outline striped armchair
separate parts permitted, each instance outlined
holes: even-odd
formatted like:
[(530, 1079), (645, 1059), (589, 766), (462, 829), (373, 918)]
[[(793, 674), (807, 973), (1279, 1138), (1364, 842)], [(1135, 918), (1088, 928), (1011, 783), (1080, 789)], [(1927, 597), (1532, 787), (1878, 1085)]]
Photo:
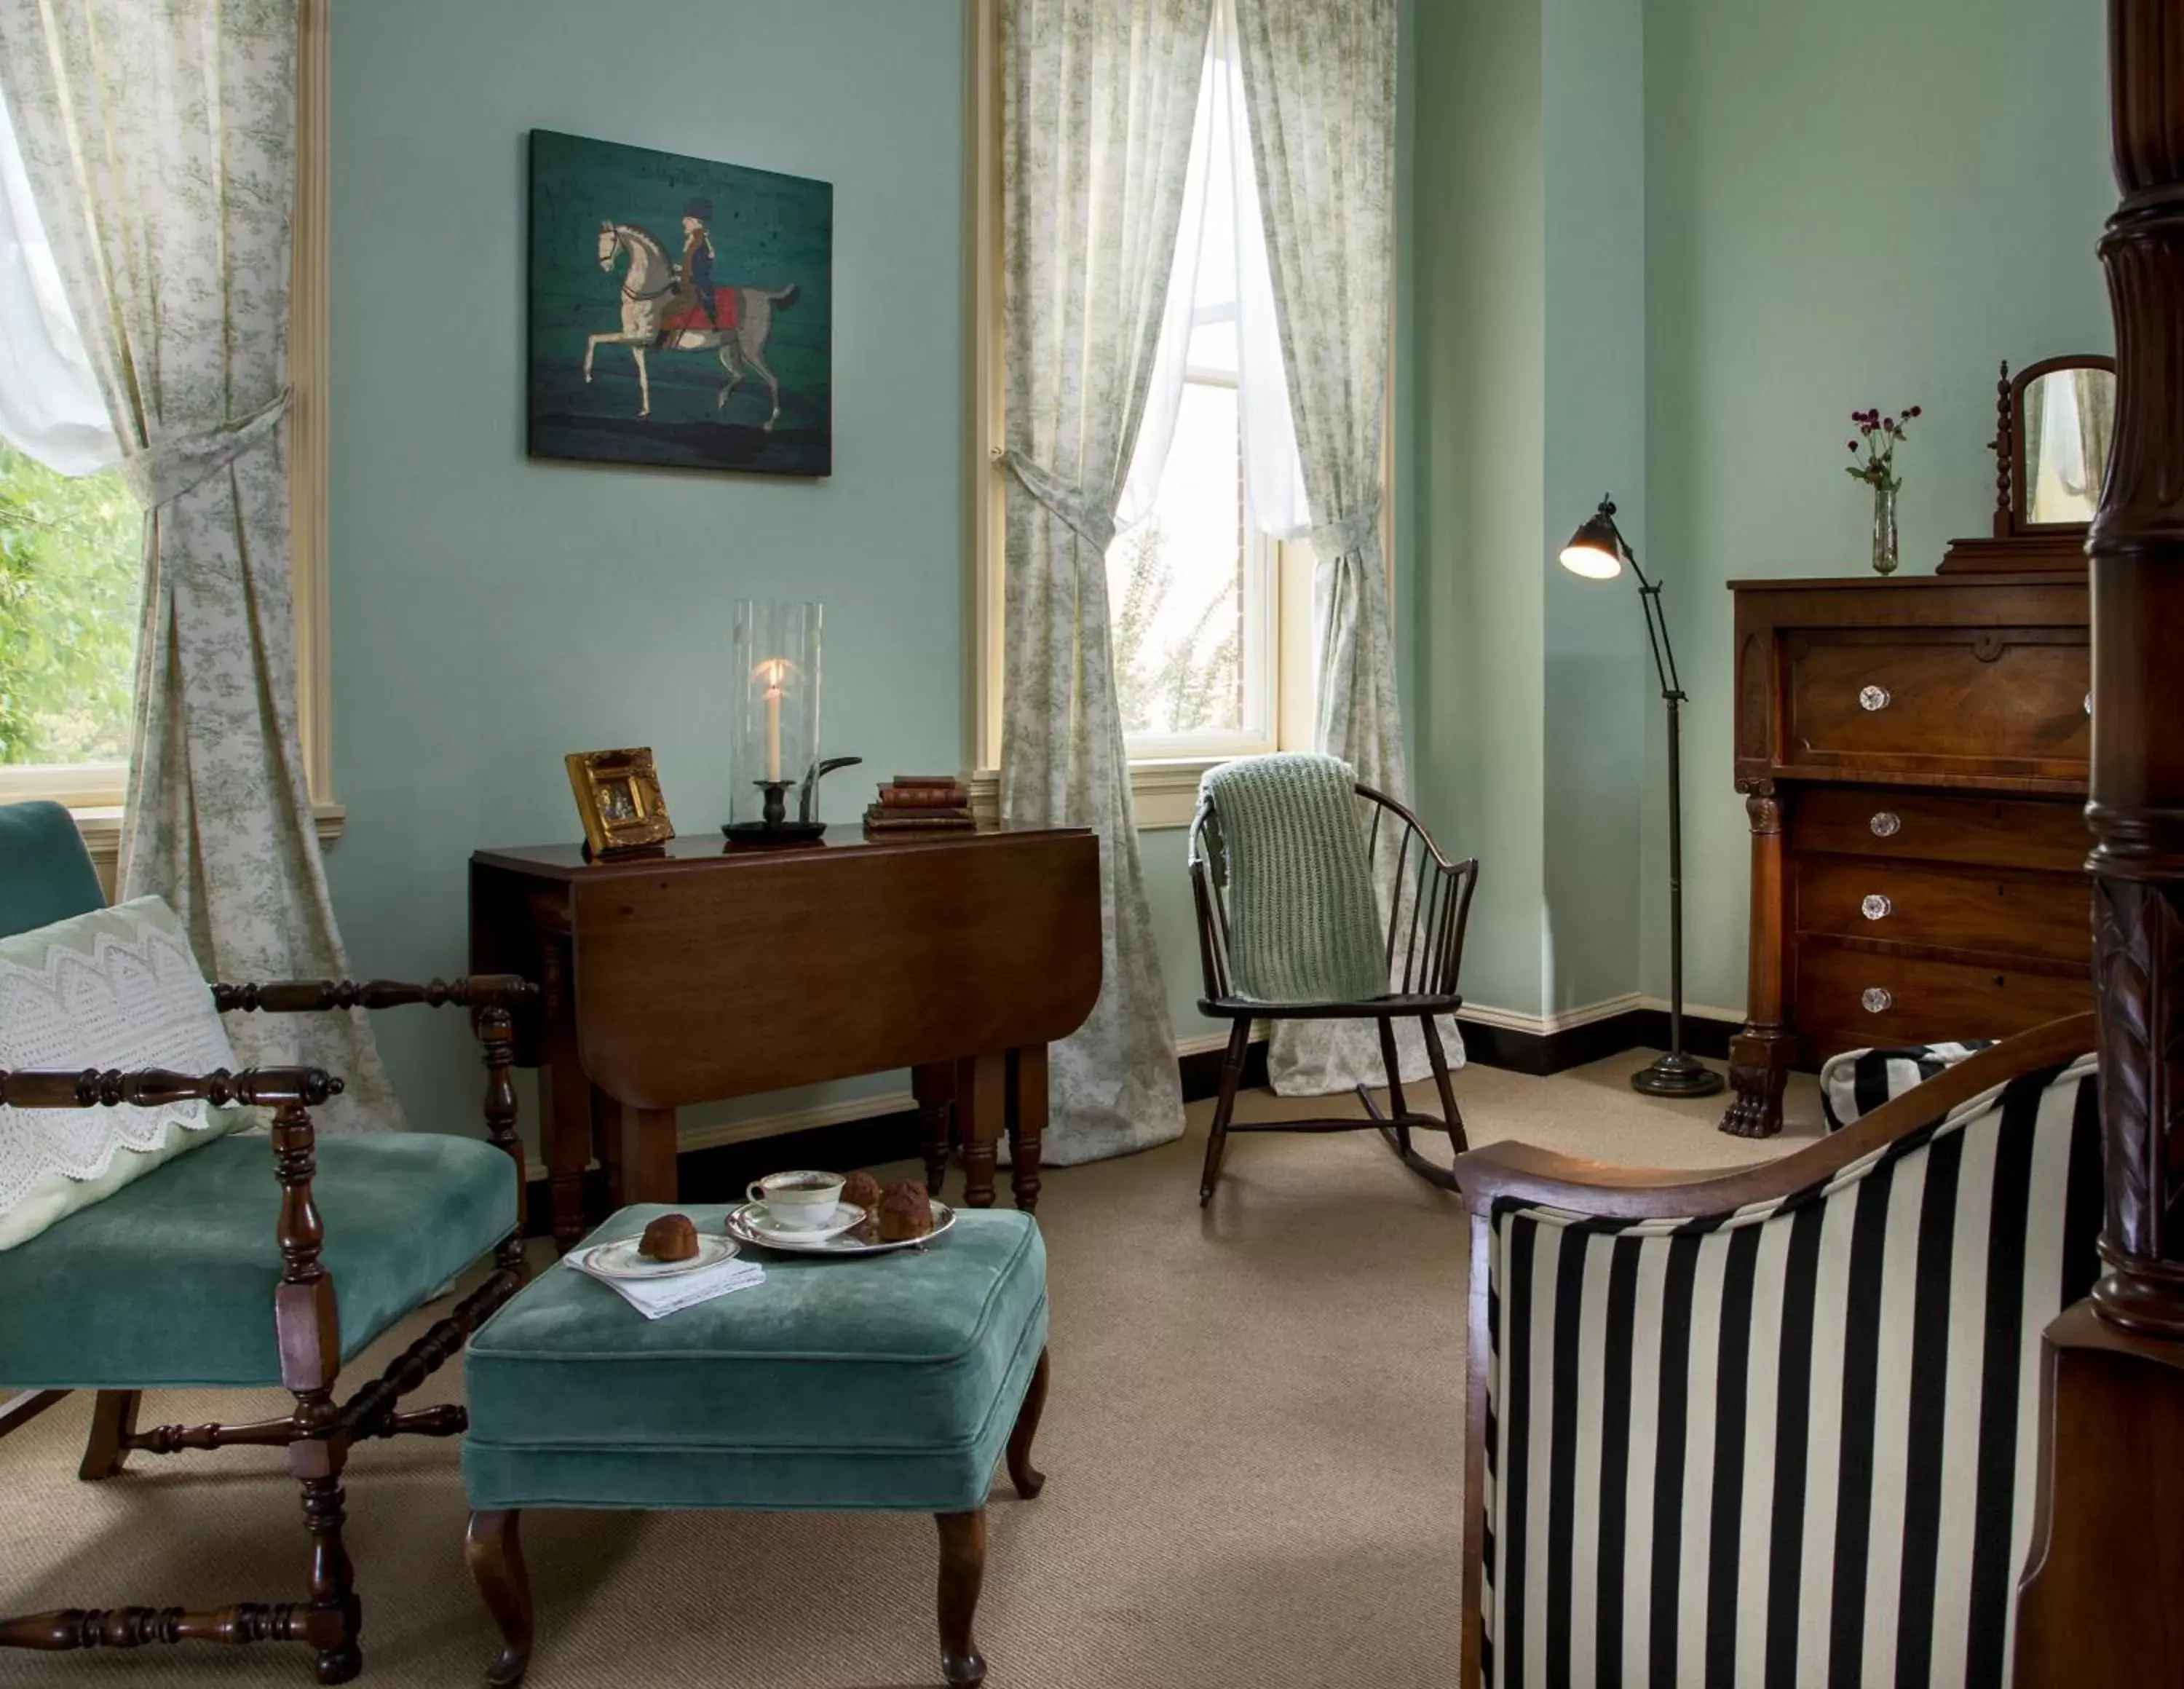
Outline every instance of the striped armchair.
[(2103, 1182), (2088, 1014), (1977, 1052), (1811, 1147), (1764, 1165), (1697, 1176), (1605, 1167), (1509, 1144), (1466, 1154), (1456, 1168), (1472, 1223), (1463, 1683), (1472, 1685), (2004, 1685), (2008, 1680), (2015, 1590), (2033, 1528), (2042, 1329), (2095, 1279)]

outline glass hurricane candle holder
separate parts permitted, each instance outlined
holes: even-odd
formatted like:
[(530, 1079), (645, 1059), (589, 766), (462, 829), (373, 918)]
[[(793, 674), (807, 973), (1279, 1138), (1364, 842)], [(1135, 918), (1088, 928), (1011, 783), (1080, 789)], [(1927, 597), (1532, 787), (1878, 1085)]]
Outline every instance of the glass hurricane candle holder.
[(784, 839), (806, 828), (817, 836), (805, 799), (818, 762), (822, 606), (816, 603), (787, 604), (743, 599), (733, 605), (733, 665), (736, 685), (731, 747), (731, 816), (726, 830), (733, 839), (761, 833)]

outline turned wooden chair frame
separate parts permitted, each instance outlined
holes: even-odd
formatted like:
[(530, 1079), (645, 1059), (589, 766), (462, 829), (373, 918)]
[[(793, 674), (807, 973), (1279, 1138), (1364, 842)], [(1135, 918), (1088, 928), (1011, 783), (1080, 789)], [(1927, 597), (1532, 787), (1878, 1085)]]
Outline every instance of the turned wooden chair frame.
[(2059, 1019), (1984, 1049), (1813, 1146), (1769, 1162), (1702, 1172), (1634, 1168), (1585, 1161), (1512, 1140), (1468, 1152), (1457, 1161), (1458, 1183), (1470, 1220), (1461, 1683), (1479, 1682), (1485, 1519), (1477, 1498), (1485, 1494), (1489, 1363), (1492, 1345), (1489, 1257), (1495, 1209), (1507, 1204), (1546, 1207), (1602, 1220), (1690, 1219), (1724, 1216), (1752, 1205), (1780, 1201), (1824, 1184), (1851, 1164), (1942, 1119), (1953, 1109), (2011, 1079), (2065, 1063), (2094, 1049), (2096, 1017), (2091, 1012)]
[[(1479, 872), (1476, 857), (1453, 861), (1440, 850), (1422, 822), (1403, 805), (1361, 782), (1355, 794), (1372, 806), (1366, 852), (1377, 885), (1391, 852), (1393, 895), (1388, 912), (1384, 956), (1391, 992), (1369, 999), (1292, 1004), (1264, 1003), (1235, 995), (1229, 966), (1227, 847), (1212, 797), (1202, 795), (1189, 833), (1188, 861), (1195, 907), (1204, 991), (1197, 1005), (1203, 1014), (1231, 1022), (1199, 1192), (1201, 1207), (1212, 1201), (1229, 1132), (1331, 1132), (1377, 1129), (1407, 1168), (1442, 1189), (1456, 1189), (1453, 1172), (1426, 1160), (1411, 1144), (1412, 1129), (1446, 1132), (1456, 1155), (1466, 1149), (1465, 1133), (1435, 1018), (1456, 1012), (1463, 1001), (1457, 989), (1468, 917)], [(1363, 1084), (1357, 1088), (1366, 1116), (1235, 1123), (1232, 1118), (1255, 1020), (1372, 1019), (1377, 1022), (1389, 1093), (1389, 1112), (1382, 1112)], [(1412, 1111), (1405, 1101), (1394, 1023), (1407, 1017), (1419, 1022), (1443, 1112), (1441, 1117)]]
[[(341, 1477), (352, 1443), (376, 1436), (461, 1435), (467, 1410), (453, 1403), (403, 1412), (398, 1403), (458, 1352), (467, 1335), (523, 1284), (524, 1159), (511, 1082), (514, 1013), (537, 995), (537, 987), (513, 975), (483, 975), (448, 983), (300, 981), (212, 987), (220, 1012), (310, 1012), (449, 1004), (471, 1009), (488, 1073), (482, 1113), (491, 1140), (510, 1157), (517, 1190), (517, 1225), (495, 1250), (491, 1275), (371, 1380), (340, 1402), (332, 1395), (342, 1353), (333, 1279), (320, 1259), (325, 1229), (312, 1196), (315, 1134), (309, 1110), (343, 1091), (343, 1081), (318, 1068), (272, 1067), (195, 1075), (162, 1071), (0, 1071), (0, 1102), (22, 1108), (153, 1106), (192, 1100), (272, 1108), (270, 1168), (282, 1189), (276, 1235), (283, 1265), (272, 1306), (282, 1385), (295, 1396), (295, 1409), (283, 1417), (247, 1423), (136, 1428), (139, 1391), (99, 1390), (80, 1476), (95, 1481), (118, 1475), (131, 1452), (167, 1453), (245, 1445), (283, 1447), (300, 1486), (310, 1548), (306, 1600), (190, 1611), (176, 1607), (58, 1610), (0, 1619), (0, 1647), (59, 1650), (199, 1641), (235, 1644), (288, 1640), (313, 1648), (318, 1682), (343, 1683), (360, 1669), (361, 1604), (342, 1536), (346, 1505)], [(55, 1389), (30, 1396), (0, 1425), (3, 1435), (70, 1392)]]

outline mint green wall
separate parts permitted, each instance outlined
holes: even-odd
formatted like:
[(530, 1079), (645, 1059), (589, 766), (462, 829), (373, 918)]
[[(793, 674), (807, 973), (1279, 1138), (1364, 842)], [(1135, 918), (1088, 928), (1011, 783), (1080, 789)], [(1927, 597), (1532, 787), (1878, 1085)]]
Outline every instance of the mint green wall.
[[(966, 663), (962, 492), (964, 0), (651, 0), (634, 22), (570, 0), (374, 0), (340, 8), (334, 45), (332, 538), (337, 785), (350, 821), (327, 866), (355, 967), (399, 977), (461, 972), (465, 961), (465, 860), (474, 846), (570, 839), (576, 827), (560, 759), (569, 749), (651, 743), (679, 828), (706, 833), (726, 814), (724, 651), (735, 597), (818, 598), (827, 605), (825, 745), (872, 765), (833, 778), (826, 818), (853, 825), (876, 773), (961, 766)], [(540, 126), (827, 179), (835, 184), (835, 463), (828, 482), (526, 461), (521, 432), (526, 131)], [(1181, 830), (1143, 834), (1148, 885), (1178, 1035), (1205, 1034)], [(384, 1017), (382, 1044), (420, 1124), (476, 1089), (461, 1034), (451, 1022)], [(760, 1100), (727, 1113), (767, 1112), (900, 1089), (888, 1076)]]
[(1545, 270), (1540, 18), (1534, 6), (1501, 0), (1436, 0), (1419, 8), (1414, 36), (1412, 354), (1404, 371), (1417, 468), (1405, 505), (1416, 537), (1412, 638), (1417, 667), (1412, 733), (1420, 811), (1448, 851), (1480, 857), (1481, 876), (1468, 936), (1463, 983), (1472, 1001), (1538, 1014), (1545, 987), (1543, 572)]
[[(1859, 572), (1867, 567), (1869, 494), (1843, 473), (1852, 409), (1921, 403), (1926, 410), (1902, 455), (1905, 571), (1930, 572), (1950, 537), (1987, 532), (1995, 368), (2064, 351), (2110, 349), (2110, 319), (2093, 246), (2116, 195), (2109, 169), (2101, 8), (2047, 0), (1832, 0), (1826, 5), (1753, 5), (1750, 0), (1647, 0), (1645, 9), (1647, 455), (1651, 558), (1664, 568), (1691, 702), (1686, 745), (1687, 994), (1695, 1003), (1743, 1005), (1748, 832), (1730, 778), (1730, 599), (1721, 583), (1740, 577)], [(1646, 988), (1666, 991), (1663, 805), (1652, 799)], [(1664, 781), (1657, 728), (1648, 798)]]
[(1427, 813), (1449, 847), (1479, 855), (1483, 870), (1464, 974), (1472, 1004), (1536, 1017), (1630, 993), (1639, 973), (1640, 783), (1645, 762), (1639, 616), (1631, 583), (1586, 583), (1553, 566), (1560, 545), (1606, 489), (1614, 488), (1633, 543), (1645, 545), (1644, 247), (1640, 16), (1626, 0), (1466, 0), (1427, 8), (1419, 20), (1416, 109), (1414, 474), (1419, 785)]
[(1604, 488), (1615, 491), (1627, 534), (1665, 587), (1685, 685), (1687, 997), (1735, 1012), (1743, 1004), (1749, 833), (1730, 778), (1730, 600), (1722, 583), (1740, 576), (1847, 573), (1865, 567), (1866, 493), (1841, 473), (1851, 409), (1926, 407), (1903, 459), (1906, 569), (1930, 571), (1949, 537), (1986, 529), (1995, 364), (2109, 345), (2108, 307), (2092, 246), (2115, 194), (2107, 170), (2103, 40), (2098, 14), (2043, 0), (1836, 0), (1828, 6), (1753, 5), (1747, 0), (1451, 0), (1422, 9), (1417, 36), (1414, 376), (1408, 409), (1416, 435), (1418, 738), (1421, 800), (1435, 825), (1484, 862), (1466, 984), (1472, 1002), (1536, 1016), (1668, 988), (1663, 727), (1632, 583), (1582, 583), (1551, 566), (1554, 549)]
[(1597, 1003), (1630, 992), (1639, 971), (1641, 794), (1644, 761), (1646, 658), (1634, 578), (1598, 583), (1569, 574), (1553, 559), (1605, 490), (1615, 493), (1618, 523), (1642, 560), (1649, 557), (1645, 483), (1646, 452), (1642, 19), (1632, 0), (1542, 0), (1540, 9), (1546, 245), (1545, 442), (1540, 543), (1546, 707), (1545, 886), (1548, 941), (1544, 1007), (1549, 1014)]
[[(965, 42), (961, 0), (660, 0), (621, 14), (576, 0), (376, 0), (338, 8), (334, 51), (332, 534), (336, 771), (348, 831), (328, 857), (335, 902), (357, 968), (405, 977), (464, 969), (466, 858), (474, 846), (570, 839), (577, 829), (560, 759), (569, 750), (644, 742), (655, 747), (671, 812), (683, 832), (709, 833), (726, 814), (726, 654), (735, 597), (816, 598), (827, 604), (826, 746), (871, 763), (831, 781), (827, 819), (853, 823), (875, 772), (961, 766), (964, 637), (962, 224)], [(835, 185), (835, 474), (829, 482), (526, 461), (521, 433), (526, 131), (536, 125), (827, 179)], [(418, 1124), (468, 1118), (476, 1084), (458, 1026), (412, 1014), (382, 1017), (382, 1041)]]

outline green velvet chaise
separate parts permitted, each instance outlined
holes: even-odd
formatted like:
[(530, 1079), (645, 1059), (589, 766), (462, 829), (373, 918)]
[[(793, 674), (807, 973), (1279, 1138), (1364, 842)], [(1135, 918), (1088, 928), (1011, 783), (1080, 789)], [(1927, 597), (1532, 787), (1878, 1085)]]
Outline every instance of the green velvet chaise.
[[(337, 1684), (359, 1672), (361, 1607), (343, 1541), (343, 1472), (350, 1445), (359, 1438), (462, 1433), (467, 1417), (460, 1405), (404, 1411), (398, 1405), (521, 1285), (522, 1158), (512, 1085), (513, 1016), (537, 989), (510, 975), (421, 985), (324, 981), (212, 987), (220, 1011), (289, 1012), (451, 1004), (471, 1009), (488, 1069), (483, 1114), (490, 1140), (426, 1134), (376, 1134), (316, 1140), (309, 1110), (342, 1090), (337, 1077), (300, 1067), (196, 1073), (0, 1070), (0, 1102), (16, 1108), (81, 1108), (201, 1100), (273, 1110), (270, 1136), (226, 1135), (189, 1151), (0, 1256), (0, 1394), (24, 1391), (0, 1417), (2, 1435), (79, 1387), (98, 1391), (82, 1478), (113, 1479), (131, 1454), (252, 1445), (282, 1447), (302, 1489), (310, 1556), (304, 1599), (195, 1611), (144, 1607), (69, 1608), (0, 1620), (0, 1646), (50, 1650), (186, 1641), (301, 1642), (312, 1650), (317, 1681)], [(0, 805), (0, 937), (98, 910), (103, 895), (71, 816), (56, 804)], [(139, 1393), (147, 1388), (285, 1386), (295, 1398), (291, 1413), (255, 1423), (137, 1428)], [(342, 1401), (333, 1389), (341, 1367), (490, 1251), (491, 1274), (382, 1372)]]

